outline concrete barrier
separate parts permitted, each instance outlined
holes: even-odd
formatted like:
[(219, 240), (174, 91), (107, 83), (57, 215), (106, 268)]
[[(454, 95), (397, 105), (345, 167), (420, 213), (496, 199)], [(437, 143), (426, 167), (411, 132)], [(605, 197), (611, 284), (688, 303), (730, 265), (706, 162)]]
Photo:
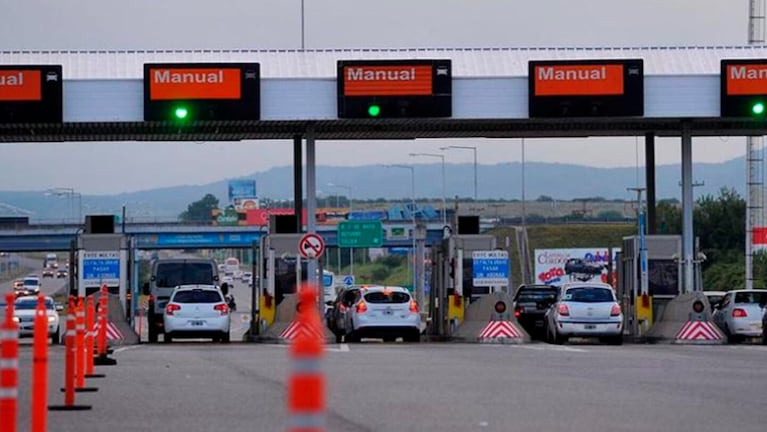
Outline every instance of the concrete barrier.
[[(276, 307), (275, 318), (273, 324), (269, 326), (259, 335), (252, 337), (246, 333), (244, 339), (250, 341), (280, 343), (289, 343), (290, 339), (285, 337), (286, 333), (290, 333), (297, 316), (296, 307), (298, 302), (296, 294), (289, 294), (284, 296), (282, 302)], [(324, 316), (320, 316), (323, 321), (324, 336), (327, 342), (334, 341), (335, 337), (331, 331), (324, 325)]]
[[(122, 339), (112, 340), (108, 341), (109, 345), (134, 345), (139, 343), (139, 336), (126, 320), (126, 315), (118, 295), (112, 295), (110, 294), (108, 298), (108, 321), (116, 327), (122, 335)], [(98, 296), (98, 293), (92, 294)]]
[[(725, 344), (726, 340), (723, 334), (711, 320), (711, 312), (709, 303), (702, 292), (681, 294), (667, 303), (660, 320), (659, 318), (645, 335), (645, 341), (652, 343), (704, 344)], [(692, 308), (697, 300), (705, 306), (701, 312), (697, 312)]]
[[(530, 337), (527, 333), (518, 323), (513, 314), (512, 305), (512, 298), (508, 293), (498, 292), (485, 296), (470, 304), (466, 310), (464, 322), (458, 326), (451, 336), (452, 340), (460, 342), (507, 343), (524, 343), (530, 341)], [(500, 314), (496, 313), (495, 307), (498, 302), (503, 302), (506, 307), (504, 313)]]

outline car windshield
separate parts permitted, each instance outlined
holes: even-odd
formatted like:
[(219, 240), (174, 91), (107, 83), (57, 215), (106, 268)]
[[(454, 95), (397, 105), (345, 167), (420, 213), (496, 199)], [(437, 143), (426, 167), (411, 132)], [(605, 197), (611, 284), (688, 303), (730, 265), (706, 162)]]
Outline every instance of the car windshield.
[(396, 304), (403, 303), (407, 303), (410, 299), (410, 295), (406, 293), (398, 291), (376, 291), (367, 293), (364, 297), (367, 302), (372, 303), (392, 303)]
[(36, 286), (40, 284), (39, 280), (38, 279), (30, 278), (28, 279), (24, 279), (23, 284), (26, 286)]
[[(37, 306), (37, 300), (28, 300), (19, 300), (14, 303), (15, 309), (20, 310), (35, 310)], [(50, 298), (45, 300), (46, 309), (50, 310), (54, 309), (54, 303)]]
[(735, 303), (739, 303), (760, 304), (767, 304), (767, 292), (740, 292), (735, 294)]
[(555, 300), (557, 296), (557, 289), (553, 288), (545, 289), (547, 288), (542, 288), (528, 289), (524, 288), (519, 291), (517, 302), (536, 302), (544, 300)]
[(571, 288), (567, 290), (563, 298), (565, 301), (589, 303), (608, 302), (614, 301), (612, 291), (606, 288), (588, 287), (577, 287), (575, 288)]
[(168, 263), (162, 263), (158, 265), (156, 277), (156, 286), (163, 288), (173, 287), (181, 285), (208, 284), (214, 284), (213, 275), (213, 266), (208, 263), (170, 262)]
[(192, 290), (190, 291), (180, 291), (176, 293), (172, 300), (175, 303), (221, 303), (223, 300), (219, 292), (210, 290)]

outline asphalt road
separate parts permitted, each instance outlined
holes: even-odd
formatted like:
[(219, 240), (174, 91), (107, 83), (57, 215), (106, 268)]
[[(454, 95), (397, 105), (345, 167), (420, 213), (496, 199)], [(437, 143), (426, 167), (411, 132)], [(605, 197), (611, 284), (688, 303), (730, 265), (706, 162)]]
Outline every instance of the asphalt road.
[[(554, 346), (542, 344), (520, 345), (420, 344), (415, 345), (372, 343), (328, 346), (322, 363), (327, 382), (326, 431), (539, 431), (565, 430), (569, 432), (617, 431), (764, 431), (767, 424), (765, 396), (767, 346), (705, 346), (629, 345), (618, 347), (587, 345)], [(78, 393), (76, 403), (93, 405), (90, 412), (49, 412), (49, 430), (79, 432), (112, 430), (257, 431), (286, 430), (287, 418), (285, 385), (290, 366), (288, 348), (284, 345), (176, 343), (169, 345), (143, 345), (116, 351), (117, 366), (96, 368), (108, 376), (102, 380), (89, 380), (88, 385), (100, 387), (97, 393)], [(21, 348), (20, 431), (29, 429), (29, 375), (31, 347)], [(63, 347), (51, 348), (49, 402), (62, 404)]]

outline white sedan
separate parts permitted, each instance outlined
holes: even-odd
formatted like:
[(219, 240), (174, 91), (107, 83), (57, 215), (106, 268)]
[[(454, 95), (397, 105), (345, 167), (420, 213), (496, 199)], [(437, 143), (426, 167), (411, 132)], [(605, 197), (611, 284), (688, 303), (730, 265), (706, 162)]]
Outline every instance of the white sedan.
[(611, 285), (601, 283), (586, 282), (588, 283), (565, 283), (560, 289), (559, 300), (552, 305), (546, 312), (547, 340), (561, 345), (571, 337), (597, 337), (601, 340), (608, 343), (618, 345), (622, 344), (623, 324), (623, 315)]
[(393, 341), (398, 337), (402, 337), (405, 342), (418, 342), (420, 338), (420, 316), (418, 304), (412, 297), (408, 290), (402, 287), (376, 286), (361, 286), (358, 295), (354, 297), (354, 303), (349, 305), (345, 319), (349, 322), (345, 326), (346, 340), (351, 342), (358, 341), (362, 338), (381, 338), (385, 341)]
[(740, 341), (748, 337), (758, 337), (762, 335), (762, 320), (767, 302), (767, 290), (735, 290), (727, 292), (715, 309), (712, 318), (714, 322), (725, 334), (731, 343)]
[(219, 287), (212, 285), (182, 285), (175, 288), (165, 308), (163, 319), (165, 332), (164, 337), (164, 342), (169, 343), (175, 338), (211, 338), (215, 341), (220, 341), (226, 343), (230, 342), (230, 310)]
[[(19, 337), (30, 337), (34, 336), (34, 321), (38, 300), (37, 296), (23, 296), (17, 298), (14, 303), (14, 320), (19, 324)], [(48, 328), (47, 332), (53, 343), (55, 344), (60, 342), (60, 318), (54, 302), (53, 298), (46, 296), (45, 301)]]

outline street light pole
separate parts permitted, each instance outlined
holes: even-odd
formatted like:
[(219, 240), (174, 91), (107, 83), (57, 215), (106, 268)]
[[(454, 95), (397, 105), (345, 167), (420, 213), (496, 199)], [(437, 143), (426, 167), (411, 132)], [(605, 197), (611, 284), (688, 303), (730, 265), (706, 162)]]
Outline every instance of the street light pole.
[[(412, 209), (415, 210), (415, 168), (410, 165), (393, 164), (391, 165), (381, 165), (385, 167), (398, 168), (410, 170), (411, 176), (411, 201)], [(413, 257), (415, 257), (416, 245), (416, 222), (415, 211), (411, 211), (412, 233), (411, 237), (412, 239), (411, 252)], [(411, 265), (413, 266), (412, 271), (408, 276), (412, 275), (413, 289), (416, 287), (416, 280), (415, 263), (408, 259), (408, 271), (411, 272)]]
[(440, 150), (459, 149), (468, 149), (473, 151), (473, 169), (474, 179), (473, 177), (474, 183), (474, 201), (477, 202), (478, 200), (478, 178), (477, 151), (477, 147), (473, 146), (465, 146), (449, 145), (451, 146), (441, 147)]
[(75, 217), (73, 216), (74, 210), (73, 212), (74, 199), (77, 195), (78, 203), (78, 219), (77, 223), (82, 223), (82, 194), (76, 191), (72, 188), (60, 187), (56, 187), (49, 189), (44, 193), (47, 195), (52, 195), (60, 197), (65, 196), (69, 196), (69, 209), (70, 217)]
[[(353, 209), (352, 200), (352, 187), (348, 185), (344, 185), (331, 183), (328, 183), (328, 186), (347, 190), (349, 195), (348, 197), (349, 205), (349, 213), (348, 217), (350, 217)], [(350, 260), (350, 274), (354, 276), (354, 248), (350, 248), (349, 254)], [(340, 267), (340, 258), (339, 260), (339, 269)]]
[(442, 212), (443, 226), (447, 226), (446, 209), (446, 192), (445, 159), (445, 154), (427, 153), (410, 153), (409, 155), (412, 157), (423, 156), (432, 157), (436, 157), (441, 159), (441, 169), (442, 191)]

